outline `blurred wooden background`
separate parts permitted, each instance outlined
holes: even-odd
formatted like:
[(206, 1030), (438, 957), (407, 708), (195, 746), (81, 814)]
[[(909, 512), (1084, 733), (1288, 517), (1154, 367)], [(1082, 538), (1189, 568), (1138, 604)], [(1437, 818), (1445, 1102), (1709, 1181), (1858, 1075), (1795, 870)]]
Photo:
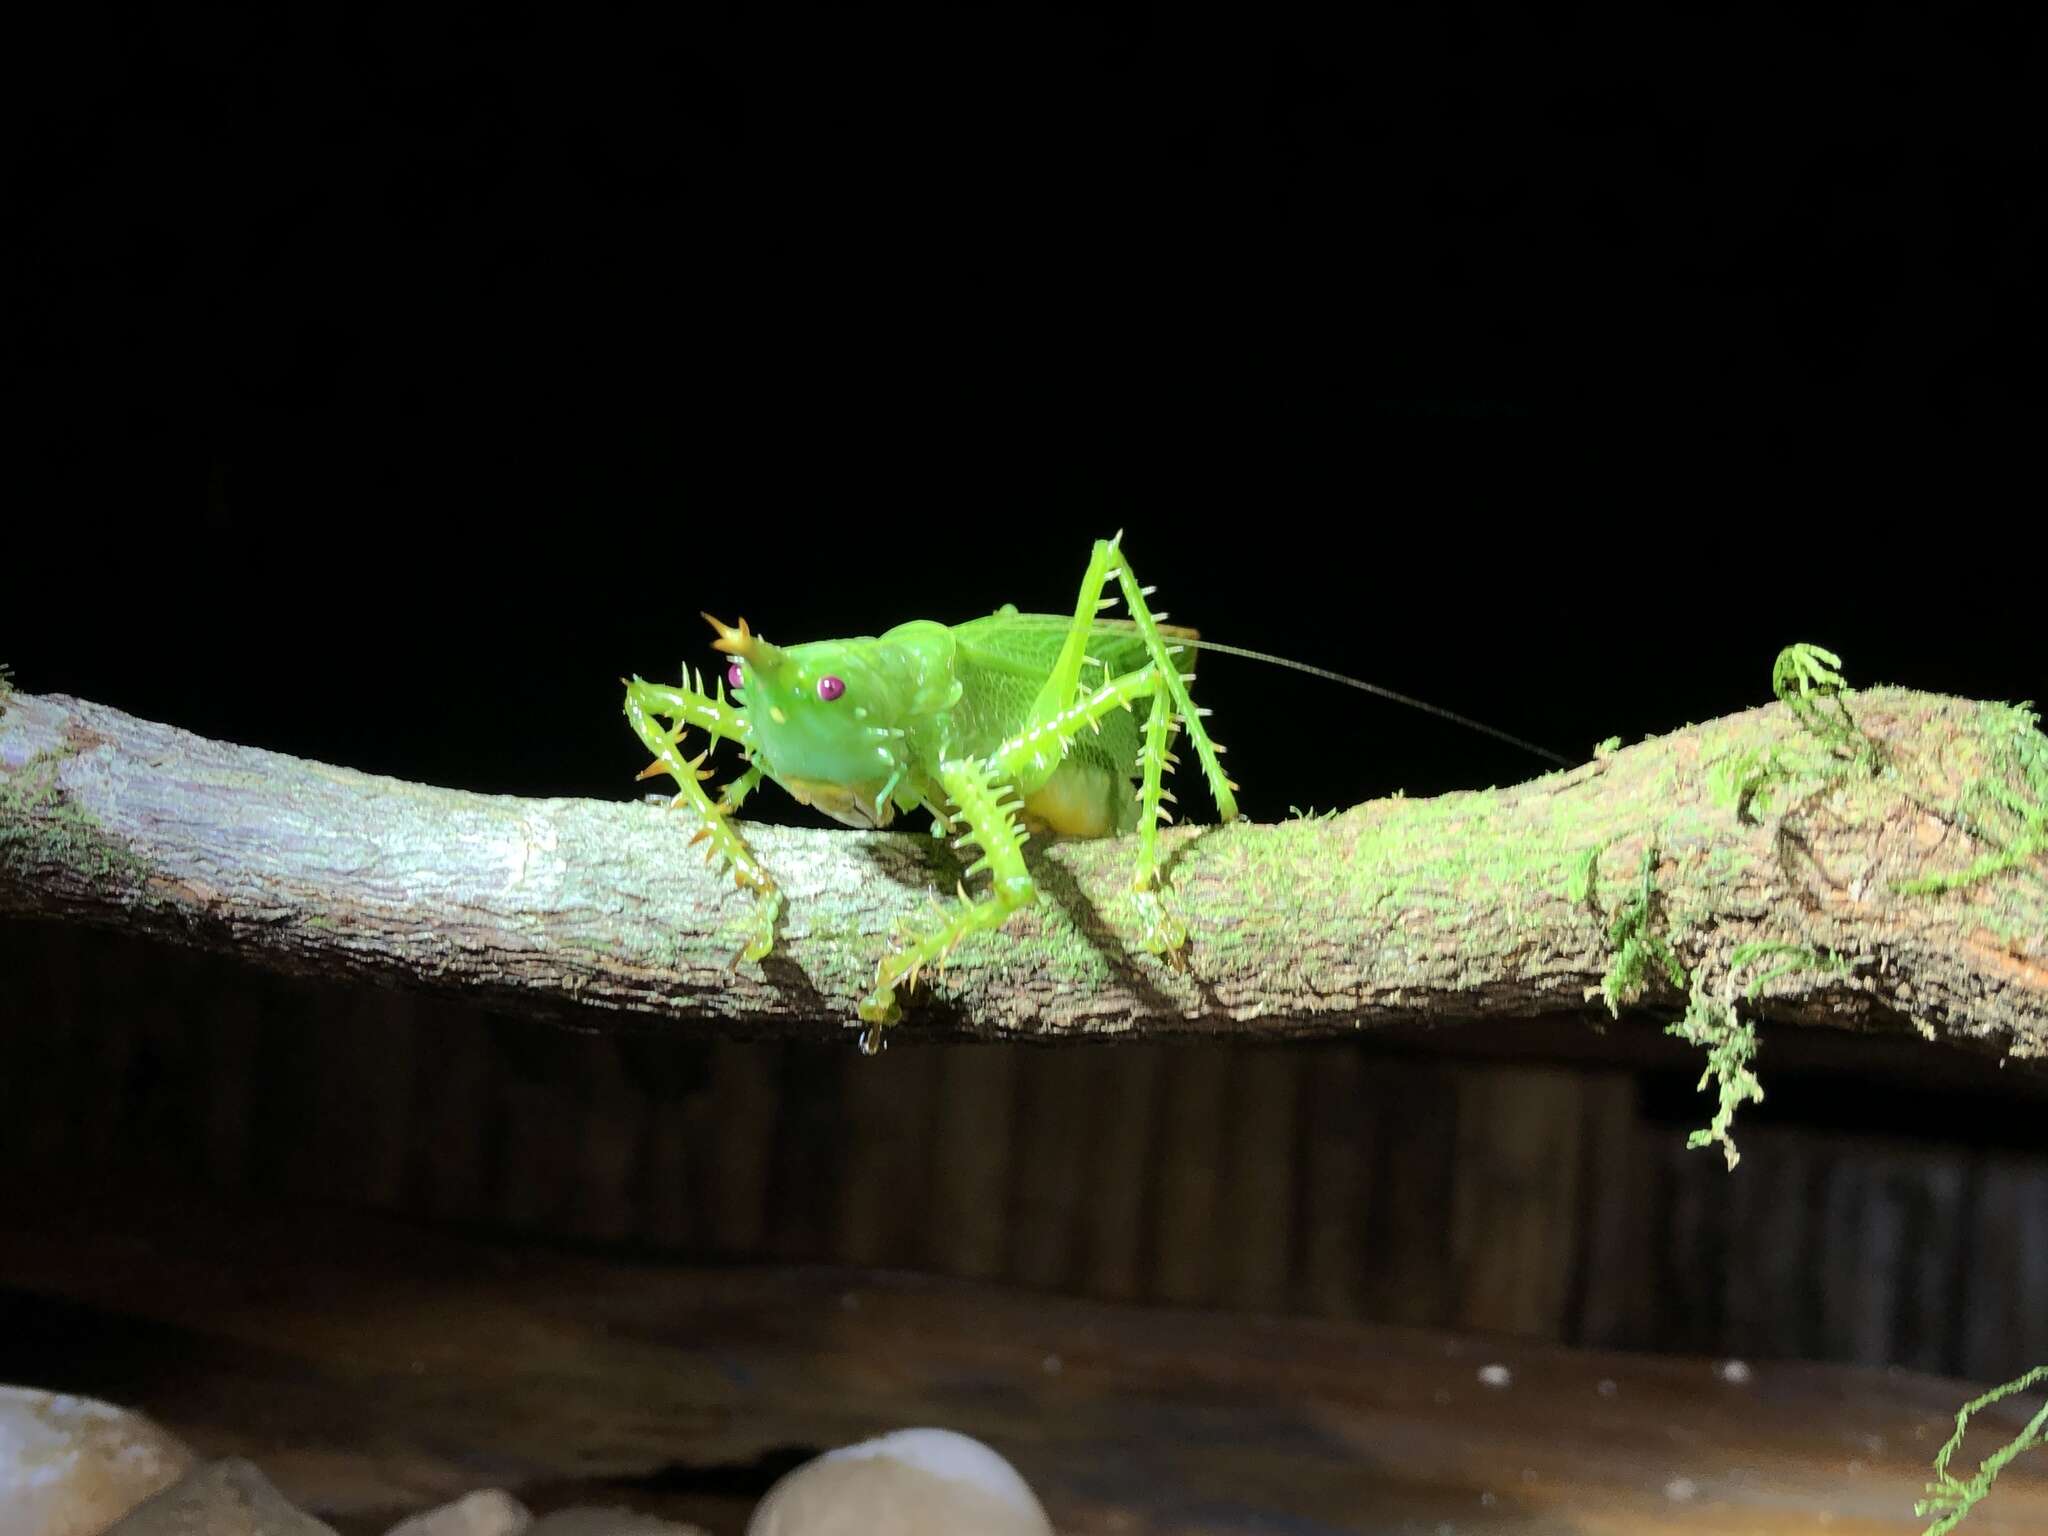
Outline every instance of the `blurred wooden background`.
[(172, 948), (48, 925), (0, 924), (0, 1156), (15, 1176), (136, 1169), (233, 1193), (326, 1200), (634, 1253), (899, 1267), (1088, 1296), (1492, 1331), (1583, 1345), (1891, 1365), (1998, 1380), (2048, 1356), (2048, 1156), (2025, 1149), (2039, 1100), (1999, 1095), (2002, 1075), (1987, 1063), (1951, 1086), (1774, 1073), (1768, 1034), (1762, 1069), (1773, 1099), (1738, 1128), (1742, 1166), (1684, 1148), (1685, 1131), (1705, 1118), (1689, 1069), (1511, 1064), (1373, 1045), (988, 1047), (897, 1044), (873, 1061), (845, 1048), (602, 1036), (501, 1018), (395, 993), (300, 986)]

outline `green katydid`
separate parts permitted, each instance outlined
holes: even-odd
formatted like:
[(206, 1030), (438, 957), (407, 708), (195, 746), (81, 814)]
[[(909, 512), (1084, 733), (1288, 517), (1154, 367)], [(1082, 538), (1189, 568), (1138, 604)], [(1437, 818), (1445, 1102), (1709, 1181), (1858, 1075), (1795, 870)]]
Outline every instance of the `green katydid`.
[[(1079, 838), (1135, 834), (1132, 891), (1140, 947), (1169, 957), (1186, 943), (1187, 928), (1162, 897), (1157, 828), (1172, 819), (1164, 780), (1175, 735), (1186, 732), (1222, 820), (1236, 817), (1235, 789), (1188, 690), (1192, 649), (1222, 649), (1153, 615), (1118, 537), (1095, 543), (1072, 617), (1020, 614), (1012, 607), (960, 625), (912, 620), (877, 636), (780, 646), (706, 615), (730, 664), (710, 689), (629, 682), (624, 713), (656, 760), (641, 776), (667, 773), (680, 785), (673, 804), (695, 813), (696, 835), (757, 898), (754, 926), (741, 958), (758, 961), (771, 951), (781, 896), (728, 820), (765, 777), (844, 824), (879, 828), (915, 807), (929, 810), (938, 830), (981, 850), (966, 875), (989, 874), (987, 894), (961, 898), (880, 959), (872, 990), (859, 1006), (869, 1050), (898, 1013), (897, 994), (971, 934), (997, 929), (1039, 895), (1021, 848), (1034, 831)], [(741, 745), (750, 763), (714, 803), (703, 787), (708, 751), (686, 760), (680, 742), (692, 727)], [(1337, 678), (1502, 737), (1503, 732), (1353, 679)], [(1120, 593), (1130, 617), (1122, 622), (1098, 617)]]

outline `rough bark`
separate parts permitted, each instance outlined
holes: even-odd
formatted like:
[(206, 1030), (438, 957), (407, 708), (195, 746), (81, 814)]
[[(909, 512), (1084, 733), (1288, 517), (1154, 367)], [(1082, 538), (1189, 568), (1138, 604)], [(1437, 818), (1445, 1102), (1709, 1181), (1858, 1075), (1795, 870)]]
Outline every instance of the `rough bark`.
[[(1327, 818), (1170, 832), (1168, 877), (1192, 937), (1178, 967), (1133, 949), (1124, 895), (1132, 854), (1120, 843), (1065, 843), (1033, 853), (1045, 900), (998, 934), (963, 944), (946, 973), (911, 998), (904, 1028), (997, 1037), (1220, 1033), (1298, 1035), (1599, 1009), (1603, 981), (1627, 1003), (1675, 1011), (1694, 985), (1733, 1001), (1744, 1015), (1810, 1024), (1919, 1030), (2030, 1058), (2048, 1046), (2048, 855), (2042, 851), (2043, 743), (2026, 716), (2005, 706), (1881, 689), (1855, 697), (1853, 736), (1831, 740), (1778, 704), (1687, 729), (1509, 789), (1367, 803)], [(495, 797), (402, 782), (209, 740), (69, 697), (12, 695), (0, 720), (0, 911), (120, 926), (236, 953), (283, 971), (413, 984), (597, 1026), (682, 1020), (723, 1034), (832, 1034), (847, 1029), (895, 923), (956, 886), (959, 862), (926, 835), (744, 828), (788, 899), (775, 953), (763, 964), (734, 964), (752, 898), (686, 848), (685, 826), (660, 805)], [(1630, 933), (1650, 962), (1639, 980), (1614, 964)], [(1905, 888), (1941, 875), (1966, 878), (1949, 888)]]

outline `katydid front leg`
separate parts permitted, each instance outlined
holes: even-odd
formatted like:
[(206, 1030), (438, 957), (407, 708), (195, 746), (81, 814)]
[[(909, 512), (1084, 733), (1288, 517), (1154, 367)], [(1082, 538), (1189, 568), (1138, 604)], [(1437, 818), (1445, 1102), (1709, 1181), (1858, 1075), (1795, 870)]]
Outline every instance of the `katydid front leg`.
[[(657, 685), (635, 678), (628, 684), (624, 710), (633, 729), (656, 760), (640, 777), (667, 772), (679, 786), (670, 808), (690, 810), (698, 823), (689, 844), (708, 843), (706, 861), (722, 857), (740, 886), (758, 894), (750, 931), (737, 959), (760, 961), (771, 951), (781, 904), (780, 892), (727, 819), (763, 777), (758, 764), (753, 765), (714, 803), (702, 788), (711, 771), (704, 766), (710, 748), (694, 759), (684, 759), (679, 747), (686, 728), (695, 724), (713, 738), (746, 744), (749, 734), (744, 715), (722, 700), (694, 690)], [(657, 714), (677, 722), (667, 730), (656, 721)]]

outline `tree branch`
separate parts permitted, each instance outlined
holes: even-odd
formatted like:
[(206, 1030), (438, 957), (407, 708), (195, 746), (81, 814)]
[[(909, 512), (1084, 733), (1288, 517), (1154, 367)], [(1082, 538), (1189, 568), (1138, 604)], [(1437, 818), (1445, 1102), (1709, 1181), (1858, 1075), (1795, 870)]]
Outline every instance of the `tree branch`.
[[(1746, 1014), (1809, 1024), (1906, 1028), (2033, 1057), (2048, 1047), (2048, 855), (2040, 844), (2048, 751), (2020, 710), (1890, 689), (1855, 696), (1854, 731), (1833, 736), (1780, 704), (1691, 728), (1510, 789), (1366, 803), (1338, 816), (1172, 832), (1168, 876), (1192, 937), (1179, 970), (1128, 947), (1130, 850), (1119, 843), (1061, 843), (1033, 855), (1046, 900), (1000, 933), (963, 944), (945, 975), (910, 998), (905, 1027), (985, 1036), (1107, 1034), (1313, 1034), (1582, 1011), (1603, 996), (1673, 1011), (1710, 992)], [(371, 979), (461, 993), (500, 1008), (601, 1022), (589, 1010), (703, 1022), (726, 1034), (828, 1035), (853, 1028), (854, 1010), (896, 921), (956, 886), (960, 865), (931, 837), (745, 826), (744, 833), (788, 898), (774, 955), (735, 967), (752, 899), (687, 849), (683, 825), (659, 805), (493, 797), (396, 781), (208, 740), (71, 697), (11, 695), (0, 718), (0, 911), (118, 926), (236, 953), (283, 972)]]

